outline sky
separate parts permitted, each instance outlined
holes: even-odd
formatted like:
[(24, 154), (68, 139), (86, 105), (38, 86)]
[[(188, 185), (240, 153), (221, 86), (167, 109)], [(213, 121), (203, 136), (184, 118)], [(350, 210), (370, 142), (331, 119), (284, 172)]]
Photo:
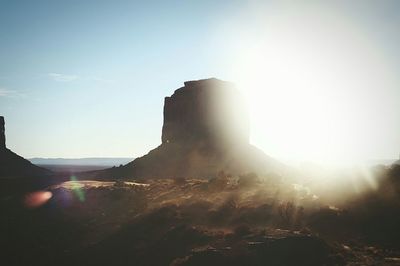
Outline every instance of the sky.
[(273, 157), (287, 159), (321, 161), (382, 159), (397, 158), (400, 151), (400, 56), (400, 3), (396, 1), (120, 1), (0, 1), (0, 115), (5, 116), (7, 147), (25, 157), (61, 157), (70, 158), (93, 157), (138, 157), (161, 144), (162, 111), (164, 98), (183, 85), (183, 81), (214, 77), (235, 82), (243, 93), (250, 109), (251, 119), (251, 142)]

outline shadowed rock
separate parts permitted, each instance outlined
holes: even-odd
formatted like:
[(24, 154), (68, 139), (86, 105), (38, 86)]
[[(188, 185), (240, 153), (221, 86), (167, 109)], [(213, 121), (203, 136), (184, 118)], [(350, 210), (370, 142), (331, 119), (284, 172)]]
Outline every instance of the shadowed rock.
[(213, 78), (202, 80), (185, 82), (183, 87), (176, 90), (172, 96), (165, 98), (164, 111), (164, 121), (162, 129), (162, 144), (144, 156), (135, 160), (123, 167), (109, 169), (96, 173), (96, 177), (113, 178), (127, 177), (142, 178), (190, 177), (203, 178), (214, 177), (220, 170), (233, 175), (251, 172), (259, 173), (278, 172), (282, 170), (282, 166), (253, 146), (249, 144), (249, 121), (247, 109), (243, 102), (241, 95), (232, 83)]
[(44, 169), (32, 164), (27, 160), (6, 148), (5, 137), (5, 126), (4, 117), (0, 115), (0, 177), (38, 177), (49, 176), (51, 173), (51, 171)]
[(215, 79), (209, 79), (205, 80), (184, 82), (185, 86), (175, 91), (173, 95), (165, 98), (164, 109), (164, 122), (162, 132), (162, 143), (180, 143), (185, 144), (200, 143), (216, 149), (221, 148), (223, 149), (230, 145), (234, 145), (248, 143), (249, 139), (249, 120), (248, 115), (240, 94), (231, 83)]
[(4, 117), (2, 116), (0, 116), (0, 149), (4, 149), (6, 148), (5, 143), (5, 126)]

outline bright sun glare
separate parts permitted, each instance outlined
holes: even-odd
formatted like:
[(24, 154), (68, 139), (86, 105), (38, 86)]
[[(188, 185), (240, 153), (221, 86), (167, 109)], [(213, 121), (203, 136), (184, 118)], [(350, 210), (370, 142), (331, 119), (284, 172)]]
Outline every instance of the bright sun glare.
[[(250, 33), (247, 27), (241, 33), (243, 39), (238, 46), (241, 52), (235, 63), (236, 76), (241, 78), (237, 82), (248, 100), (252, 126), (252, 142), (260, 146), (268, 153), (276, 157), (297, 160), (310, 160), (329, 163), (359, 162), (368, 158), (368, 149), (374, 149), (373, 142), (386, 137), (380, 129), (385, 126), (384, 115), (394, 111), (395, 107), (387, 93), (379, 90), (382, 86), (389, 87), (395, 83), (390, 71), (387, 60), (359, 28), (345, 18), (334, 14), (313, 11), (292, 13), (286, 12), (284, 16), (268, 16), (268, 20), (260, 20)], [(379, 154), (379, 150), (374, 150), (374, 154)]]

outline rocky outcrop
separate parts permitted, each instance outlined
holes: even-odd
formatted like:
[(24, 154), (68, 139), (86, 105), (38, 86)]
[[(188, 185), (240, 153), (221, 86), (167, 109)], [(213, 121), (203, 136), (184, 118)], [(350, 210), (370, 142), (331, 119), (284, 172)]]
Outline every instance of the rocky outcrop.
[(144, 156), (122, 167), (109, 169), (97, 173), (95, 177), (112, 178), (120, 177), (141, 178), (171, 178), (184, 177), (205, 178), (214, 177), (221, 171), (234, 175), (252, 172), (263, 174), (282, 170), (282, 166), (249, 143), (249, 121), (247, 109), (242, 100), (242, 96), (232, 83), (226, 82), (213, 78), (202, 80), (184, 82), (184, 87), (176, 90), (171, 97), (165, 97), (164, 112), (164, 121), (162, 129), (162, 144)]
[(4, 149), (6, 148), (5, 141), (5, 126), (4, 117), (2, 116), (0, 116), (0, 150)]
[(206, 80), (185, 82), (183, 87), (175, 91), (173, 95), (165, 98), (164, 109), (164, 122), (162, 132), (162, 143), (197, 143), (201, 142), (208, 146), (215, 148), (219, 148), (238, 143), (248, 143), (249, 139), (249, 120), (246, 108), (241, 100), (241, 96), (232, 83), (222, 81), (215, 79), (208, 79)]
[(0, 140), (0, 177), (24, 177), (22, 178), (29, 177), (44, 177), (52, 175), (50, 170), (44, 169), (32, 164), (27, 160), (6, 148), (5, 137), (5, 126), (4, 117), (0, 115), (0, 135), (1, 133)]

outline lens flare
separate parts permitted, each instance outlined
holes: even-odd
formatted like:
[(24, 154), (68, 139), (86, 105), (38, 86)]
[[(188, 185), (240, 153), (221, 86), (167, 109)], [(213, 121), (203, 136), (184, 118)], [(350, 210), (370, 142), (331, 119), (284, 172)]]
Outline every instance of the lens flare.
[(84, 202), (85, 200), (85, 194), (81, 184), (79, 184), (77, 179), (76, 176), (72, 176), (71, 175), (70, 180), (72, 184), (72, 190), (76, 196), (78, 198), (80, 202)]
[(52, 193), (49, 191), (36, 191), (38, 192), (33, 192), (26, 195), (24, 199), (24, 205), (29, 208), (37, 208), (43, 205), (49, 200), (52, 198)]

